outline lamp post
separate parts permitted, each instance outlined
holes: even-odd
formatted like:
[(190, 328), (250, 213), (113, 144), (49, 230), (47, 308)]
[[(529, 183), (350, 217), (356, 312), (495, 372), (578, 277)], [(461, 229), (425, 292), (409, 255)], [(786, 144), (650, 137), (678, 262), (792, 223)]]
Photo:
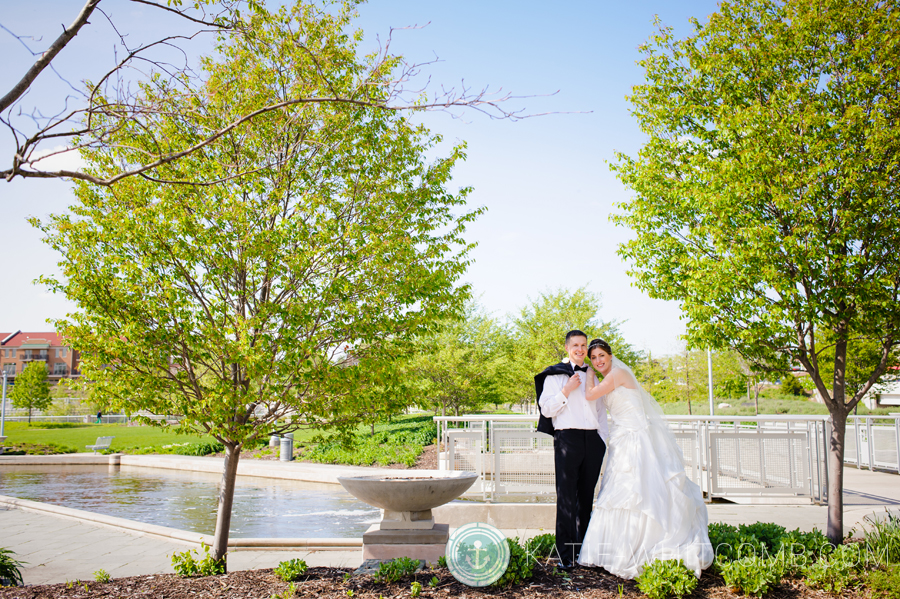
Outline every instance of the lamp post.
[(8, 373), (4, 370), (2, 374), (3, 379), (2, 382), (2, 399), (0, 399), (0, 438), (4, 438), (5, 416), (6, 399), (7, 381)]
[(707, 348), (708, 366), (708, 392), (709, 396), (710, 416), (714, 416), (714, 404), (713, 385), (712, 364), (711, 351), (709, 347)]

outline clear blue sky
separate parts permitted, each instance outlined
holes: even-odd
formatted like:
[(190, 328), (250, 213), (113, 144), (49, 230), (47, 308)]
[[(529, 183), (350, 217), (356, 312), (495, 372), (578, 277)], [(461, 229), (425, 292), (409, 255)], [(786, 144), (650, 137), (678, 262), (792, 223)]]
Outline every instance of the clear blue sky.
[[(616, 255), (617, 245), (629, 237), (629, 231), (614, 227), (607, 218), (629, 194), (608, 170), (616, 150), (634, 156), (644, 140), (629, 112), (625, 97), (642, 78), (637, 47), (653, 33), (654, 14), (681, 35), (690, 33), (690, 16), (704, 21), (717, 7), (713, 0), (643, 0), (545, 3), (503, 0), (442, 2), (403, 0), (375, 0), (361, 7), (357, 25), (366, 32), (365, 48), (374, 49), (377, 35), (384, 39), (390, 27), (427, 26), (421, 29), (394, 31), (391, 49), (418, 63), (439, 57), (442, 62), (427, 68), (435, 84), (501, 87), (517, 95), (559, 94), (517, 102), (527, 113), (580, 112), (585, 114), (555, 114), (513, 122), (492, 120), (473, 112), (458, 120), (440, 112), (424, 116), (424, 121), (450, 143), (464, 139), (468, 144), (468, 160), (455, 171), (454, 186), (474, 186), (470, 201), (489, 209), (469, 230), (468, 238), (479, 243), (468, 277), (485, 308), (499, 318), (516, 311), (544, 291), (585, 286), (602, 296), (601, 319), (625, 321), (622, 328), (628, 342), (657, 354), (676, 352), (684, 327), (676, 304), (652, 300), (631, 286), (626, 264)], [(4, 256), (0, 292), (0, 330), (47, 330), (46, 318), (62, 317), (74, 307), (31, 282), (42, 274), (55, 273), (58, 257), (40, 241), (40, 235), (24, 219), (63, 210), (73, 201), (68, 182), (19, 179), (13, 183), (0, 182), (0, 230)], [(19, 34), (44, 39), (27, 43), (40, 50), (76, 15), (80, 1), (47, 0), (31, 3), (10, 3), (0, 16), (0, 24)], [(96, 79), (113, 61), (111, 29), (102, 16), (95, 16), (73, 45), (61, 54), (58, 69), (67, 80)], [(165, 25), (158, 17), (125, 0), (105, 0), (101, 4), (135, 42)], [(18, 41), (0, 30), (0, 88), (5, 92), (23, 73), (31, 57)], [(30, 97), (45, 111), (61, 109), (66, 87), (53, 73), (45, 72)], [(0, 156), (5, 162), (11, 151), (8, 134), (0, 131)]]

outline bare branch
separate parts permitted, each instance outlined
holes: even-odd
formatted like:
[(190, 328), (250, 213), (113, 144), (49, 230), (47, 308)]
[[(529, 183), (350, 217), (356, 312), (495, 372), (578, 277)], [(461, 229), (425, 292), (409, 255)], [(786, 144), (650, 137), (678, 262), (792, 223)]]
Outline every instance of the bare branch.
[(72, 24), (67, 28), (63, 32), (40, 57), (17, 84), (0, 100), (0, 112), (5, 110), (21, 97), (40, 73), (47, 68), (56, 56), (78, 33), (82, 26), (87, 23), (91, 14), (101, 0), (87, 0), (81, 11)]

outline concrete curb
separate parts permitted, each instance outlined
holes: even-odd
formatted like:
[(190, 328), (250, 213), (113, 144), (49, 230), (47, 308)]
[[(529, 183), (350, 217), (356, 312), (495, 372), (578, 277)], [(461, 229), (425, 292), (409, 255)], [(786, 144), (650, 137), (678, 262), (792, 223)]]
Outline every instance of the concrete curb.
[[(127, 519), (76, 509), (0, 495), (0, 506), (47, 514), (115, 529), (128, 531), (143, 536), (158, 538), (198, 547), (203, 543), (211, 545), (213, 540), (211, 536), (164, 526), (143, 523)], [(228, 544), (229, 550), (275, 550), (292, 549), (325, 550), (349, 550), (362, 548), (362, 538), (230, 538)]]

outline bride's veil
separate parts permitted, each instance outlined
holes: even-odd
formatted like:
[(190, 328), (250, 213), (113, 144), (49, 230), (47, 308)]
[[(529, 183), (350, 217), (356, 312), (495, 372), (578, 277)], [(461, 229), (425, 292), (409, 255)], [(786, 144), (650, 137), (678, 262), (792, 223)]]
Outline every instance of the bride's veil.
[(677, 461), (683, 471), (684, 465), (683, 453), (673, 433), (664, 417), (664, 413), (656, 400), (639, 383), (630, 367), (613, 355), (612, 360), (612, 369), (619, 369), (620, 373), (615, 379), (618, 387), (623, 386), (638, 390), (640, 396), (643, 409), (649, 425), (653, 431), (658, 450), (665, 450), (665, 457), (673, 461)]

